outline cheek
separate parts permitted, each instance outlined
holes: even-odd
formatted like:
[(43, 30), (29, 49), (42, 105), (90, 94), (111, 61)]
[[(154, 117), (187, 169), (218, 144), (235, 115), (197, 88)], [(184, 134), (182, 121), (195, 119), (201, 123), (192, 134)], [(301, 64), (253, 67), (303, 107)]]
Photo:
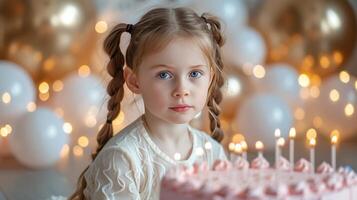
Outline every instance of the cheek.
[(168, 89), (166, 84), (158, 83), (152, 83), (152, 81), (149, 85), (149, 83), (143, 84), (143, 87), (141, 87), (142, 93), (143, 99), (144, 97), (145, 104), (151, 107), (159, 107), (164, 105), (169, 95), (169, 94), (166, 93), (170, 90)]

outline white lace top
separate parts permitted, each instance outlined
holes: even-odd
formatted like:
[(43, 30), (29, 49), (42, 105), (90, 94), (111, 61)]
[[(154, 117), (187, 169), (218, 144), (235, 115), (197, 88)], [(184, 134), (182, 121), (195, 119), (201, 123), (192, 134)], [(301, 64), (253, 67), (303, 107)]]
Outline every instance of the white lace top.
[[(222, 146), (205, 133), (189, 126), (189, 131), (192, 135), (193, 143), (193, 149), (191, 154), (187, 160), (182, 160), (176, 161), (160, 150), (151, 139), (143, 123), (142, 117), (140, 117), (108, 141), (96, 158), (90, 165), (84, 176), (87, 183), (84, 193), (87, 199), (96, 200), (109, 200), (118, 199), (122, 200), (127, 199), (144, 200), (148, 199), (152, 200), (159, 199), (160, 193), (160, 181), (168, 169), (175, 165), (192, 165), (196, 162), (206, 161), (211, 166), (216, 159), (227, 159)], [(205, 145), (208, 141), (212, 148), (208, 148), (210, 145)]]

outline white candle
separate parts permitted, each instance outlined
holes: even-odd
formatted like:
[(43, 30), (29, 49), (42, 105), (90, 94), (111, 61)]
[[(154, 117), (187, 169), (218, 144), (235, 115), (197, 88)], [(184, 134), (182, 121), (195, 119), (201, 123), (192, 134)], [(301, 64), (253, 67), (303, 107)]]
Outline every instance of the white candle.
[(246, 160), (247, 160), (247, 154), (248, 146), (246, 142), (247, 141), (242, 141), (241, 144), (243, 152), (243, 159)]
[(238, 144), (235, 144), (235, 147), (234, 152), (239, 156), (237, 157), (241, 157), (243, 149), (242, 151), (242, 147), (240, 143), (236, 143)]
[(263, 157), (263, 151), (262, 153), (264, 146), (264, 145), (261, 141), (258, 141), (255, 143), (255, 147), (258, 153), (258, 157)]
[(275, 165), (276, 169), (278, 165), (279, 149), (278, 140), (280, 137), (281, 133), (280, 129), (275, 129), (274, 135), (275, 137)]
[(311, 138), (309, 142), (310, 150), (310, 160), (311, 166), (312, 168), (311, 173), (314, 173), (315, 171), (315, 150), (316, 140), (315, 138)]
[(294, 163), (294, 140), (296, 136), (296, 132), (295, 128), (291, 128), (289, 132), (289, 158), (291, 170), (293, 169)]
[(331, 164), (334, 171), (336, 170), (336, 145), (338, 141), (339, 134), (338, 130), (333, 130), (335, 131), (332, 131), (330, 136), (331, 138)]
[(228, 147), (229, 149), (229, 153), (230, 161), (232, 162), (236, 161), (235, 160), (234, 161), (235, 157), (234, 153), (235, 145), (232, 141), (231, 144), (230, 142)]

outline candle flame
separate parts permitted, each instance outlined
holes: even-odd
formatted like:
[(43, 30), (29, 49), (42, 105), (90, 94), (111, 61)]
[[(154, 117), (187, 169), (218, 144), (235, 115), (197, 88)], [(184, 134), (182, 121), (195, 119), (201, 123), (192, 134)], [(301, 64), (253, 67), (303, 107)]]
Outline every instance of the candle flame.
[(289, 137), (290, 139), (294, 139), (296, 136), (296, 130), (293, 126), (289, 131)]
[(255, 144), (255, 148), (259, 151), (263, 149), (264, 148), (264, 144), (260, 141), (257, 141)]
[(312, 147), (312, 148), (316, 146), (316, 139), (315, 138), (311, 138), (309, 141), (309, 146)]
[(241, 144), (243, 151), (247, 151), (248, 147), (247, 143), (245, 142), (247, 141), (241, 141)]
[(242, 148), (241, 144), (237, 143), (239, 144), (235, 144), (235, 147), (234, 152), (239, 154), (242, 153)]
[(231, 144), (230, 142), (228, 147), (231, 152), (234, 151), (235, 147), (235, 145), (232, 141)]
[(282, 147), (283, 146), (285, 145), (285, 139), (282, 137), (280, 137), (277, 141), (278, 146)]
[(316, 139), (317, 135), (317, 133), (315, 129), (314, 128), (310, 128), (307, 132), (306, 134), (306, 138), (309, 140), (314, 139)]
[(279, 138), (281, 136), (281, 132), (279, 128), (275, 129), (275, 130), (274, 134), (276, 138)]
[(339, 136), (340, 135), (339, 131), (335, 129), (335, 130), (332, 131), (330, 136), (331, 138), (331, 142), (332, 144), (336, 144), (338, 142)]

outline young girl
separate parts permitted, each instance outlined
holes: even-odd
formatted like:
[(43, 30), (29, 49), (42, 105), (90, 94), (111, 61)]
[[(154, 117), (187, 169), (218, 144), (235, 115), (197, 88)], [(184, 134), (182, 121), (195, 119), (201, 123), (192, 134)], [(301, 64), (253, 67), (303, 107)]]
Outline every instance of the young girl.
[[(210, 167), (216, 159), (226, 159), (223, 148), (219, 143), (223, 137), (219, 119), (220, 110), (218, 106), (222, 99), (220, 88), (223, 84), (222, 70), (223, 66), (220, 53), (220, 48), (224, 42), (219, 21), (214, 16), (204, 13), (201, 17), (188, 8), (158, 8), (150, 11), (144, 15), (138, 23), (134, 25), (121, 23), (115, 26), (104, 42), (104, 48), (110, 59), (107, 69), (109, 73), (113, 78), (106, 89), (109, 95), (107, 121), (97, 136), (98, 147), (92, 157), (93, 161), (79, 177), (77, 190), (69, 199), (159, 199), (160, 180), (171, 166), (183, 165), (190, 166), (197, 162), (207, 162)], [(131, 91), (142, 96), (145, 108), (145, 113), (113, 137), (112, 122), (119, 114), (124, 93), (124, 82)], [(190, 126), (189, 122), (203, 110), (204, 106), (208, 106), (210, 122), (211, 136)], [(119, 46), (122, 32), (127, 32), (131, 34), (131, 39), (124, 58)]]

